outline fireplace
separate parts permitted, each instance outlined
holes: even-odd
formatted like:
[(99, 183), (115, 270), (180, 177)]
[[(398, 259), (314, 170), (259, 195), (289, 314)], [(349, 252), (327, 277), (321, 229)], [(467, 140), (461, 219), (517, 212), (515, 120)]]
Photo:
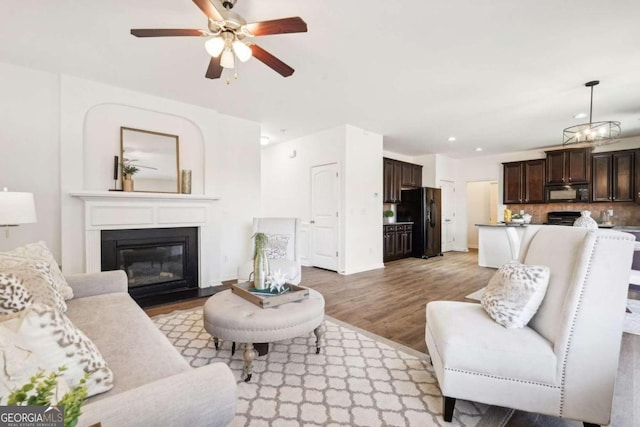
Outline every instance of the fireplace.
[(190, 290), (198, 287), (198, 227), (182, 227), (180, 228), (164, 228), (109, 230), (101, 230), (101, 271), (124, 270), (128, 277), (129, 293), (137, 299)]

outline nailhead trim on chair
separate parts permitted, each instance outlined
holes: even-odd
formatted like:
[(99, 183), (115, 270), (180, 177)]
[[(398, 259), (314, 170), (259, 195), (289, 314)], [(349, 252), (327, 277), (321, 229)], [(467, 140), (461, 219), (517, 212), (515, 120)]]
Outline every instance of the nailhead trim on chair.
[(485, 377), (493, 379), (508, 381), (540, 386), (554, 389), (558, 389), (561, 387), (537, 382), (533, 381), (528, 381), (517, 379), (497, 376), (459, 369), (448, 368), (444, 368), (445, 370), (453, 372), (457, 372), (472, 375)]
[(603, 236), (597, 236), (588, 263), (587, 271), (581, 288), (577, 306), (571, 323), (571, 327), (563, 360), (561, 380), (561, 392), (560, 401), (559, 416), (562, 417), (564, 408), (564, 398), (566, 374), (566, 366), (569, 353), (571, 349), (572, 338), (574, 333), (576, 319), (578, 314), (580, 311), (585, 288), (585, 284), (591, 273), (591, 268), (595, 253), (595, 248), (599, 241), (604, 239), (611, 240), (629, 240), (621, 237)]

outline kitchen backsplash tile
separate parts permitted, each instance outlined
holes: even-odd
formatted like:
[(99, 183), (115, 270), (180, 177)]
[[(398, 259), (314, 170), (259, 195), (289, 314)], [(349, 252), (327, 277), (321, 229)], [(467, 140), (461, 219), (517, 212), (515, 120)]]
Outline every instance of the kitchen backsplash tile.
[(522, 210), (532, 215), (532, 222), (537, 223), (543, 223), (547, 221), (547, 213), (555, 211), (578, 211), (587, 210), (591, 211), (591, 215), (597, 222), (601, 222), (602, 212), (609, 209), (613, 210), (612, 222), (616, 225), (640, 225), (640, 205), (629, 203), (563, 203), (541, 204), (526, 204), (506, 205), (515, 214)]

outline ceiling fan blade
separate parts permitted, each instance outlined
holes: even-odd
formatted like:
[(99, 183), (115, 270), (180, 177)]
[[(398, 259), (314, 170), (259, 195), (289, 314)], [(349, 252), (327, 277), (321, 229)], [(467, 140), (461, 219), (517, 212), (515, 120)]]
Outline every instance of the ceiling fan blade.
[(224, 17), (220, 13), (213, 5), (209, 0), (192, 0), (201, 10), (206, 16), (214, 21), (223, 21)]
[(278, 34), (303, 32), (307, 32), (307, 23), (299, 17), (290, 17), (281, 19), (251, 23), (244, 26), (253, 36), (260, 36)]
[(254, 44), (250, 46), (254, 57), (283, 76), (284, 77), (288, 77), (292, 75), (295, 70), (262, 48)]
[(222, 74), (223, 68), (220, 64), (220, 56), (218, 57), (212, 57), (209, 64), (205, 77), (211, 79), (215, 79), (220, 78), (221, 74)]
[(131, 29), (131, 34), (137, 37), (163, 37), (186, 36), (203, 36), (207, 35), (204, 31), (196, 29)]

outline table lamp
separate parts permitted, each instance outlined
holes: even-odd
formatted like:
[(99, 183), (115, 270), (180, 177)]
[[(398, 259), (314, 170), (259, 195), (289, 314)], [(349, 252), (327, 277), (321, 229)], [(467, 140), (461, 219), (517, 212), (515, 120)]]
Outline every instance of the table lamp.
[(16, 226), (21, 224), (34, 223), (37, 221), (33, 194), (24, 192), (11, 192), (5, 187), (0, 193), (0, 227), (5, 227), (6, 238), (9, 234), (9, 227)]

